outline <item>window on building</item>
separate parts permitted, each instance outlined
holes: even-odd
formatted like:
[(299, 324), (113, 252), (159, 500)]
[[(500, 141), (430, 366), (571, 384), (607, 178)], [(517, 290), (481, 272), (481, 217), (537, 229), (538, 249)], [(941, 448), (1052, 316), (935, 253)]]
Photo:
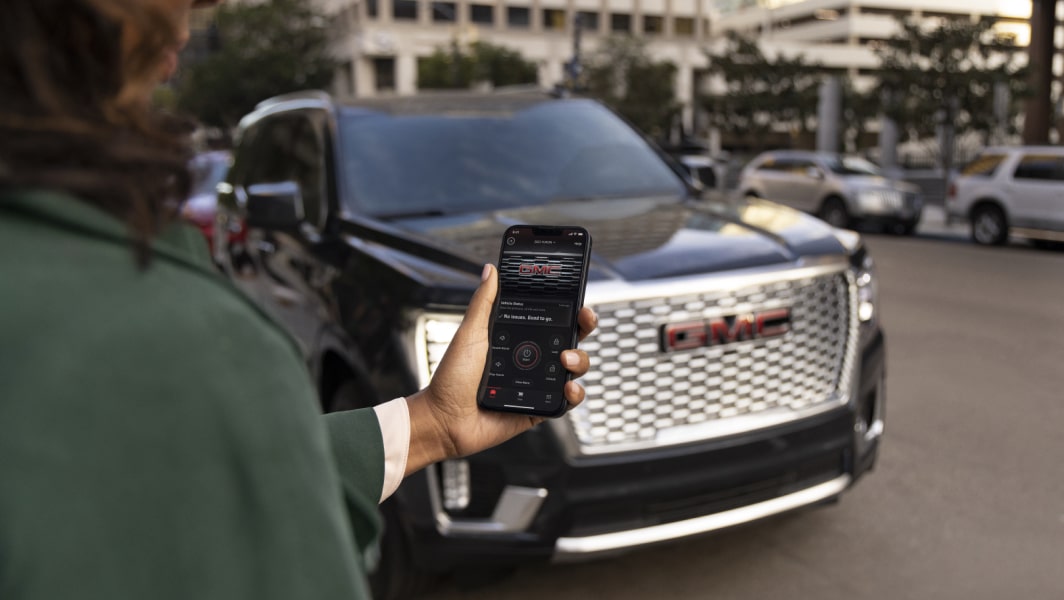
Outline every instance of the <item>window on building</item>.
[(599, 13), (587, 11), (581, 11), (577, 13), (580, 21), (583, 31), (590, 32), (598, 32), (600, 24)]
[(674, 31), (676, 36), (683, 37), (693, 37), (695, 34), (695, 19), (688, 17), (676, 17), (674, 20)]
[(566, 29), (566, 11), (559, 9), (543, 9), (543, 26), (544, 30), (563, 31)]
[(366, 4), (367, 18), (374, 19), (378, 18), (379, 10), (379, 4), (378, 0), (367, 0)]
[(471, 4), (470, 7), (470, 21), (474, 23), (491, 25), (494, 24), (494, 13), (495, 7), (491, 5)]
[(652, 35), (659, 35), (664, 33), (664, 20), (662, 16), (656, 15), (644, 15), (643, 20), (643, 30), (645, 34)]
[(610, 31), (616, 33), (631, 33), (631, 15), (623, 13), (612, 13), (610, 16)]
[(530, 9), (526, 7), (521, 7), (509, 6), (507, 9), (507, 26), (515, 28), (528, 28), (531, 24), (531, 16)]
[(432, 17), (432, 21), (440, 23), (452, 23), (457, 21), (457, 10), (455, 2), (431, 2)]
[(379, 92), (392, 92), (396, 90), (395, 59), (392, 57), (378, 57), (373, 59), (373, 64), (375, 79), (376, 90)]
[(418, 4), (417, 0), (393, 0), (393, 18), (396, 20), (418, 20)]

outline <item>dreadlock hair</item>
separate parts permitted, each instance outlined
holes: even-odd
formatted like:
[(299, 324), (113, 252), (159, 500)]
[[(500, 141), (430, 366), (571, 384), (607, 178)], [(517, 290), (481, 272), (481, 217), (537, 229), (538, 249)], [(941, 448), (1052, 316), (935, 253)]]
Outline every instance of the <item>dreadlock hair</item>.
[(130, 99), (127, 90), (131, 82), (150, 81), (167, 49), (173, 46), (179, 29), (163, 11), (139, 0), (5, 0), (0, 27), (0, 188), (43, 188), (67, 192), (125, 221), (132, 232), (137, 259), (143, 267), (149, 262), (151, 239), (176, 216), (180, 201), (187, 196), (190, 185), (188, 127), (178, 119), (154, 112), (144, 98)]

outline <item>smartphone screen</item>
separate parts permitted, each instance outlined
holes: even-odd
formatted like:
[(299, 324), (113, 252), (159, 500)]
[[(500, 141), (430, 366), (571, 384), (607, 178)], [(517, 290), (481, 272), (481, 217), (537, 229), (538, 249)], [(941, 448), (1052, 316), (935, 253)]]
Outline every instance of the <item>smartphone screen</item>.
[(561, 363), (560, 355), (563, 350), (575, 348), (578, 334), (577, 316), (583, 302), (591, 240), (587, 231), (580, 227), (549, 227), (521, 225), (509, 228), (503, 236), (499, 265), (499, 290), (493, 310), (490, 332), (490, 348), (486, 370), (479, 391), (479, 406), (488, 409), (552, 417), (563, 415), (567, 406), (562, 389), (571, 376)]

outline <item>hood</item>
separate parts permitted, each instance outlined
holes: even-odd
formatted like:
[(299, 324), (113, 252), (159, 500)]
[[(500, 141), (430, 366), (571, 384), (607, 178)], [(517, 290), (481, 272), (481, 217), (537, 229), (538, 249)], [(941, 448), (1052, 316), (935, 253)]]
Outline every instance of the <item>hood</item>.
[[(422, 247), (420, 251), (405, 247), (421, 257), (451, 262), (455, 259), (473, 266), (498, 261), (500, 240), (507, 227), (518, 224), (584, 226), (592, 236), (590, 280), (616, 279), (630, 281), (687, 276), (789, 263), (800, 264), (806, 257), (845, 253), (845, 249), (828, 226), (799, 212), (762, 200), (681, 202), (674, 199), (609, 199), (563, 203), (508, 211), (418, 218), (390, 221), (389, 229)], [(438, 252), (452, 255), (452, 261), (446, 261)]]

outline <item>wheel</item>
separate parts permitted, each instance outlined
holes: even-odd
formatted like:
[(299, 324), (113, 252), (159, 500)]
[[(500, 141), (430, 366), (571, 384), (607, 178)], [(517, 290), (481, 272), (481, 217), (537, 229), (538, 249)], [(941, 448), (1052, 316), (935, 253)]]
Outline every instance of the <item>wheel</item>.
[(836, 228), (849, 228), (850, 224), (850, 218), (844, 202), (839, 198), (835, 197), (831, 197), (824, 202), (818, 214), (821, 219)]
[(326, 412), (334, 412), (352, 410), (367, 406), (367, 398), (361, 396), (359, 388), (354, 379), (349, 379), (338, 387), (329, 400), (329, 404), (326, 408)]
[(403, 600), (416, 597), (429, 590), (440, 577), (419, 567), (414, 563), (411, 547), (411, 543), (400, 518), (396, 498), (391, 498), (383, 503), (380, 508), (383, 525), (383, 530), (380, 546), (380, 555), (377, 567), (368, 575), (372, 596), (376, 600)]
[(973, 211), (971, 219), (971, 236), (974, 242), (983, 245), (1003, 245), (1008, 238), (1008, 227), (1005, 215), (1001, 209), (992, 205), (980, 205)]
[(1064, 242), (1050, 240), (1034, 239), (1030, 241), (1034, 247), (1041, 250), (1056, 251), (1064, 250)]
[(894, 235), (909, 236), (914, 234), (917, 228), (917, 223), (909, 222), (899, 222), (892, 225), (890, 230)]

